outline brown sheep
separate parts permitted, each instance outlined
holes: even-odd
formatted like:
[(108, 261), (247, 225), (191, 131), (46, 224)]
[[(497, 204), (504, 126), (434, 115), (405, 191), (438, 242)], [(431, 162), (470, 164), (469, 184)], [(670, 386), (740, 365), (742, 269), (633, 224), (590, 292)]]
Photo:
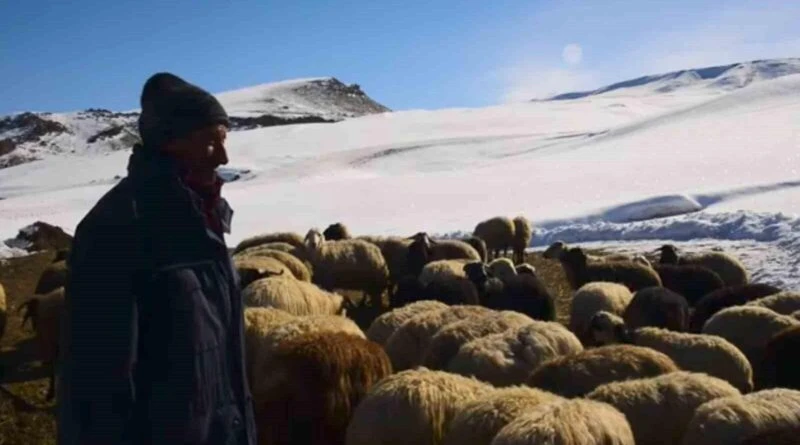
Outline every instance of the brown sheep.
[(663, 246), (659, 249), (661, 253), (660, 263), (664, 264), (687, 265), (697, 265), (705, 267), (717, 273), (724, 282), (726, 286), (740, 286), (748, 284), (750, 280), (749, 274), (746, 269), (738, 259), (728, 254), (721, 252), (709, 252), (679, 256), (677, 247), (673, 245), (668, 244)]
[(767, 344), (758, 368), (760, 372), (756, 383), (758, 389), (764, 389), (781, 387), (800, 390), (800, 325), (783, 330), (771, 338)]
[(636, 292), (623, 313), (623, 318), (627, 327), (633, 329), (644, 327), (658, 327), (680, 332), (687, 331), (689, 323), (689, 306), (684, 297), (666, 288), (656, 287), (648, 287)]
[(691, 317), (690, 328), (691, 332), (700, 332), (705, 322), (709, 319), (716, 313), (724, 309), (732, 306), (743, 305), (749, 302), (768, 296), (780, 293), (781, 289), (771, 285), (758, 283), (753, 283), (745, 285), (721, 288), (707, 295), (701, 299), (695, 304), (693, 313)]
[(570, 248), (559, 257), (566, 275), (574, 277), (573, 290), (576, 290), (587, 283), (597, 281), (622, 283), (633, 292), (643, 288), (652, 286), (661, 287), (662, 283), (657, 273), (651, 268), (638, 263), (626, 261), (612, 261), (601, 263), (588, 263), (588, 258), (581, 248)]
[(498, 216), (484, 221), (477, 224), (474, 230), (473, 235), (482, 239), (486, 242), (488, 254), (487, 260), (496, 258), (500, 256), (501, 252), (506, 255), (508, 251), (513, 245), (514, 241), (515, 229), (514, 223), (507, 217)]
[(49, 265), (42, 273), (37, 283), (34, 294), (39, 295), (45, 295), (61, 287), (65, 286), (67, 280), (68, 270), (66, 261), (57, 261)]
[(264, 399), (255, 401), (256, 420), (260, 444), (283, 445), (295, 444), (320, 445), (344, 445), (347, 427), (357, 406), (375, 384), (392, 373), (391, 363), (382, 348), (373, 342), (346, 333), (314, 332), (300, 335), (283, 343), (276, 349), (265, 375), (258, 377), (269, 382), (263, 395)]
[(55, 395), (55, 364), (58, 357), (59, 351), (60, 325), (65, 302), (64, 297), (64, 288), (62, 287), (47, 294), (33, 297), (21, 305), (18, 310), (25, 310), (22, 323), (23, 327), (29, 319), (35, 334), (34, 339), (38, 358), (50, 369), (49, 383), (46, 395), (46, 400), (52, 400)]
[(520, 264), (524, 262), (524, 255), (525, 249), (529, 246), (532, 239), (532, 228), (529, 220), (525, 217), (520, 215), (513, 219), (514, 229), (513, 247), (514, 261), (516, 264)]

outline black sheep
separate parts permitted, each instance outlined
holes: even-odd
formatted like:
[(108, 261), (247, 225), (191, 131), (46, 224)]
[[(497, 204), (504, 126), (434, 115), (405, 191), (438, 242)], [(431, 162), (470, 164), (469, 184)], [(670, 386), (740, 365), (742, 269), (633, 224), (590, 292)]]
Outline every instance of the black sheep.
[(766, 389), (779, 387), (800, 390), (800, 342), (800, 326), (794, 326), (782, 331), (773, 337), (767, 345), (762, 359), (756, 368), (757, 383), (757, 389)]
[(463, 240), (469, 244), (478, 252), (481, 262), (487, 262), (487, 248), (486, 244), (484, 240), (476, 236), (473, 236)]
[(471, 281), (465, 278), (454, 278), (434, 280), (425, 287), (423, 295), (425, 300), (433, 300), (442, 302), (448, 305), (479, 305), (480, 301), (477, 289)]
[(700, 333), (704, 324), (709, 319), (716, 313), (728, 307), (742, 305), (754, 300), (781, 292), (781, 289), (767, 284), (755, 283), (739, 286), (724, 287), (708, 294), (702, 298), (695, 304), (690, 323), (690, 332)]
[(588, 264), (586, 255), (581, 248), (569, 248), (559, 257), (566, 274), (573, 277), (574, 281), (573, 285), (575, 290), (587, 283), (597, 281), (616, 282), (624, 285), (634, 292), (646, 287), (661, 286), (662, 282), (657, 273), (651, 268), (641, 264), (627, 261), (613, 261), (602, 263)]
[(552, 321), (556, 319), (555, 300), (546, 287), (537, 276), (527, 273), (509, 277), (504, 282), (492, 276), (487, 266), (481, 263), (471, 263), (464, 266), (465, 275), (474, 283), (480, 296), (481, 304), (486, 307), (496, 310), (507, 310), (519, 312), (539, 320)]
[(692, 306), (703, 297), (712, 292), (725, 286), (724, 282), (716, 273), (705, 267), (692, 265), (681, 266), (669, 264), (654, 264), (653, 268), (658, 274), (663, 286), (685, 297), (688, 303)]
[(643, 327), (657, 327), (682, 332), (688, 330), (690, 313), (688, 304), (685, 298), (681, 295), (666, 288), (660, 287), (649, 287), (637, 291), (623, 313), (626, 328), (635, 329)]
[(323, 233), (323, 237), (327, 240), (334, 241), (339, 240), (350, 239), (351, 237), (349, 231), (345, 225), (339, 222), (330, 225), (325, 229)]
[(431, 240), (425, 232), (420, 232), (408, 238), (413, 240), (411, 244), (408, 247), (407, 260), (408, 270), (409, 274), (418, 277), (425, 265), (429, 263), (432, 255)]

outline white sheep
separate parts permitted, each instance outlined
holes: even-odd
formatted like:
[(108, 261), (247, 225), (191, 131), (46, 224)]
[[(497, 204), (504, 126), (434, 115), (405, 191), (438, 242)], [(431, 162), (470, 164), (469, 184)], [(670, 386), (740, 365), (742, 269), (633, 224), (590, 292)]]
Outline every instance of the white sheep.
[(366, 333), (367, 338), (372, 341), (379, 344), (384, 345), (391, 335), (404, 323), (416, 315), (424, 312), (444, 309), (448, 306), (440, 301), (426, 300), (411, 303), (383, 314), (372, 321)]
[(491, 312), (485, 316), (468, 318), (448, 325), (439, 330), (431, 339), (428, 348), (423, 354), (422, 365), (431, 369), (445, 369), (450, 361), (458, 352), (460, 347), (472, 340), (492, 334), (504, 332), (510, 329), (523, 326), (535, 320), (521, 313), (510, 311)]
[(513, 222), (510, 218), (502, 216), (498, 216), (481, 222), (477, 224), (472, 235), (482, 239), (486, 242), (488, 255), (487, 259), (499, 257), (502, 251), (503, 255), (514, 245), (515, 227)]
[(516, 276), (517, 272), (514, 263), (510, 259), (502, 257), (504, 258), (496, 258), (488, 264), (488, 268), (492, 275), (505, 283), (512, 277)]
[(532, 233), (533, 231), (529, 220), (524, 216), (520, 215), (513, 218), (514, 230), (513, 244), (514, 262), (519, 263), (524, 263), (524, 253), (526, 248), (530, 245), (532, 238)]
[(696, 409), (706, 402), (725, 397), (739, 396), (741, 392), (723, 380), (700, 373), (677, 371), (656, 377), (609, 383), (599, 387), (587, 395), (588, 399), (610, 404), (625, 415), (632, 429), (637, 444), (660, 445), (672, 445), (680, 443)]
[(389, 337), (384, 346), (392, 362), (394, 370), (399, 371), (412, 368), (420, 364), (433, 336), (442, 328), (451, 323), (472, 317), (480, 316), (492, 313), (490, 309), (484, 307), (471, 305), (455, 305), (440, 310), (428, 311), (416, 315), (404, 323)]
[(472, 376), (496, 386), (510, 386), (524, 383), (532, 371), (545, 362), (556, 357), (577, 353), (583, 349), (579, 339), (558, 323), (537, 320), (517, 328), (510, 329), (504, 332), (476, 339), (462, 346), (446, 367), (449, 372), (467, 376)]
[(472, 261), (470, 260), (437, 260), (429, 263), (424, 266), (418, 278), (420, 284), (424, 287), (435, 281), (442, 280), (448, 280), (452, 278), (467, 278), (464, 269), (464, 265)]
[(636, 445), (631, 428), (624, 415), (610, 405), (601, 402), (580, 399), (559, 401), (540, 405), (510, 423), (500, 431), (490, 445), (538, 445), (542, 444), (555, 445)]
[(258, 349), (269, 331), (284, 323), (297, 318), (297, 317), (282, 310), (276, 308), (252, 307), (245, 307), (244, 312), (245, 352), (246, 368), (246, 372), (248, 377), (248, 381), (253, 382), (253, 372), (255, 369), (255, 359), (258, 355)]
[(249, 248), (270, 243), (286, 243), (296, 247), (300, 247), (303, 246), (303, 239), (299, 234), (292, 232), (275, 232), (277, 233), (262, 234), (247, 238), (241, 241), (234, 250), (234, 254)]
[(465, 405), (452, 421), (443, 441), (443, 445), (490, 445), (497, 433), (514, 420), (534, 408), (542, 404), (564, 400), (560, 397), (547, 392), (522, 386), (514, 386), (494, 390)]
[(342, 314), (344, 298), (338, 294), (325, 291), (311, 283), (297, 280), (290, 276), (275, 276), (254, 281), (243, 290), (242, 295), (244, 301), (247, 306), (264, 307), (272, 307), (281, 309), (294, 315)]
[(586, 346), (591, 346), (590, 321), (595, 314), (601, 311), (606, 311), (621, 316), (634, 296), (627, 287), (619, 283), (605, 282), (592, 282), (584, 285), (575, 291), (571, 304), (569, 324), (569, 328), (581, 341)]
[(780, 314), (787, 315), (791, 315), (800, 310), (800, 292), (782, 292), (780, 293), (765, 297), (746, 303), (745, 306), (757, 306), (764, 307)]
[(740, 349), (754, 367), (754, 371), (757, 381), (759, 371), (757, 366), (768, 342), (776, 334), (789, 327), (800, 325), (798, 321), (790, 316), (779, 314), (763, 307), (753, 306), (734, 306), (718, 312), (709, 319), (703, 327), (702, 333), (719, 336), (727, 340)]
[(526, 381), (528, 385), (549, 391), (565, 397), (582, 397), (605, 383), (657, 376), (678, 370), (677, 366), (668, 356), (652, 349), (633, 345), (610, 345), (585, 350), (581, 352), (557, 357), (546, 362), (537, 368)]
[(282, 262), (274, 258), (268, 257), (246, 256), (235, 256), (233, 259), (234, 265), (240, 278), (240, 284), (242, 289), (246, 288), (249, 284), (257, 280), (272, 276), (280, 275), (295, 278), (290, 269)]
[(800, 391), (785, 389), (771, 389), (756, 392), (742, 396), (731, 396), (710, 401), (697, 408), (683, 438), (682, 445), (739, 445), (750, 437), (762, 433), (787, 428), (800, 428)]
[(723, 338), (715, 335), (698, 334), (677, 332), (661, 328), (649, 327), (627, 330), (621, 317), (604, 311), (596, 314), (591, 323), (595, 344), (602, 345), (620, 343), (626, 343), (650, 348), (663, 353), (670, 357), (681, 370), (703, 373), (725, 380), (743, 393), (751, 392), (754, 386), (752, 366), (743, 353), (735, 346)]
[(453, 239), (442, 239), (440, 240), (430, 240), (430, 260), (434, 261), (450, 259), (458, 259), (474, 261), (482, 261), (479, 252), (472, 246), (468, 243), (464, 241)]
[(251, 256), (258, 257), (265, 257), (272, 258), (280, 262), (289, 269), (295, 278), (302, 281), (310, 282), (312, 274), (308, 267), (298, 258), (290, 253), (283, 251), (267, 248), (263, 248), (263, 246), (257, 246), (245, 250), (233, 256), (234, 260), (238, 258)]
[(318, 230), (311, 229), (306, 236), (306, 250), (313, 267), (314, 283), (327, 290), (339, 289), (360, 290), (370, 297), (372, 302), (379, 302), (383, 293), (387, 288), (389, 276), (388, 268), (382, 253), (376, 245), (362, 240), (354, 239), (335, 241), (326, 241)]
[(382, 380), (363, 398), (356, 408), (346, 434), (346, 445), (376, 445), (440, 444), (453, 419), (464, 406), (479, 397), (492, 391), (491, 387), (476, 380), (439, 371), (434, 371), (421, 367), (413, 370), (401, 371)]

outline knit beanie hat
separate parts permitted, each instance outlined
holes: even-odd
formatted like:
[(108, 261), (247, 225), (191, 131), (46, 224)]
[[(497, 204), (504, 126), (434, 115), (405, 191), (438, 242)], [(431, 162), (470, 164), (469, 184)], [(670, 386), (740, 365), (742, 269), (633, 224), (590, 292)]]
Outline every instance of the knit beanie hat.
[(146, 82), (141, 93), (141, 112), (138, 122), (139, 132), (145, 147), (159, 149), (167, 142), (187, 135), (193, 131), (209, 125), (218, 124), (230, 125), (227, 113), (217, 99), (211, 94), (197, 86), (189, 83), (177, 76), (170, 73), (163, 72), (152, 75)]

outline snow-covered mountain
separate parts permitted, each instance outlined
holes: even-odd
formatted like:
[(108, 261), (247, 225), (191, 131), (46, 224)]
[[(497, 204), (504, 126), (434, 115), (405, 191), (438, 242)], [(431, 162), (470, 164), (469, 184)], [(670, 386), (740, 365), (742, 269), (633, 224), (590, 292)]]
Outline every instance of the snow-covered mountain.
[[(139, 111), (116, 112), (103, 109), (89, 109), (70, 113), (26, 112), (0, 117), (0, 168), (21, 164), (54, 155), (68, 154), (100, 154), (129, 149), (138, 138), (136, 123)], [(346, 85), (333, 77), (292, 80), (267, 84), (215, 94), (231, 116), (233, 131), (297, 123), (324, 122), (335, 122), (348, 118), (389, 111), (389, 109), (368, 97), (357, 84)]]
[(663, 93), (715, 93), (722, 94), (763, 81), (800, 73), (800, 58), (759, 60), (720, 66), (683, 70), (661, 74), (645, 76), (612, 84), (592, 91), (572, 92), (557, 95), (547, 100), (569, 100), (602, 95), (630, 96), (635, 95), (649, 95)]

